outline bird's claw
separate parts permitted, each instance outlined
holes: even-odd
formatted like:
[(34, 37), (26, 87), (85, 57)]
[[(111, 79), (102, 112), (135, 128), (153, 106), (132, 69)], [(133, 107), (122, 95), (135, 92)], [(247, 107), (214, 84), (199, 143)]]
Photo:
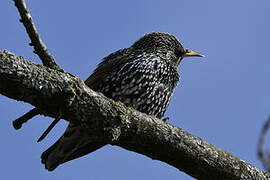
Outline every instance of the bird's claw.
[(164, 118), (162, 120), (163, 122), (167, 122), (169, 119), (169, 117)]

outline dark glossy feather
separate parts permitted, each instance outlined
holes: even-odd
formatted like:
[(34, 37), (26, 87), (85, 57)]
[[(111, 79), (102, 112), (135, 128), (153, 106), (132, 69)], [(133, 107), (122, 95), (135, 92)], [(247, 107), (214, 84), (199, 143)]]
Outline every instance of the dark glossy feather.
[[(177, 70), (179, 64), (185, 55), (196, 55), (196, 53), (189, 51), (183, 47), (175, 37), (167, 33), (151, 33), (145, 35), (137, 41), (130, 47), (115, 52), (104, 58), (93, 73), (89, 76), (85, 82), (91, 89), (102, 93), (106, 96), (115, 100), (120, 101), (133, 108), (144, 113), (161, 118), (164, 114), (168, 106), (175, 87), (179, 80), (179, 76)], [(79, 126), (70, 124), (61, 138), (52, 146), (41, 155), (42, 161), (48, 170), (52, 171), (59, 165), (63, 163), (87, 154), (100, 148), (107, 144), (94, 136), (96, 134), (88, 134), (91, 132), (85, 130)]]

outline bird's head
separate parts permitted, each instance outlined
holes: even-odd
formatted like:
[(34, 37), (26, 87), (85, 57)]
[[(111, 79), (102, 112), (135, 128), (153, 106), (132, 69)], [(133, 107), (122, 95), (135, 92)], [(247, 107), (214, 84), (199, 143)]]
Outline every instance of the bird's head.
[(173, 65), (178, 66), (181, 61), (184, 57), (191, 57), (195, 56), (199, 57), (203, 57), (205, 56), (185, 48), (183, 46), (176, 37), (168, 33), (154, 32), (152, 33), (146, 34), (133, 44), (131, 47), (138, 50), (142, 50), (144, 52), (148, 53), (152, 53), (162, 57), (164, 59), (171, 61), (172, 64), (173, 62)]

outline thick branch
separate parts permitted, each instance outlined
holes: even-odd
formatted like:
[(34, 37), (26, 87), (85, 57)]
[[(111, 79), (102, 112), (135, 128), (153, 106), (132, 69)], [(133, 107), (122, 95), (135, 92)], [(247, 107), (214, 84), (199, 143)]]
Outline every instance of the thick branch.
[(54, 109), (61, 109), (63, 119), (81, 124), (84, 128), (89, 128), (89, 134), (94, 131), (98, 133), (109, 143), (113, 145), (117, 145), (129, 150), (143, 154), (151, 158), (165, 162), (194, 177), (200, 179), (270, 179), (270, 174), (257, 169), (251, 165), (228, 153), (219, 149), (197, 137), (186, 132), (181, 129), (164, 122), (154, 117), (146, 115), (127, 107), (120, 103), (107, 98), (102, 95), (91, 90), (80, 80), (66, 73), (62, 73), (31, 62), (11, 54), (6, 51), (0, 51), (0, 93), (11, 98), (29, 103), (42, 110), (43, 114), (55, 118), (58, 116)]
[(30, 45), (34, 47), (34, 53), (36, 53), (42, 61), (43, 65), (56, 70), (60, 70), (63, 71), (63, 69), (57, 64), (55, 59), (53, 57), (49, 52), (46, 46), (41, 39), (33, 20), (29, 10), (27, 9), (26, 4), (24, 0), (14, 0), (16, 6), (19, 12), (21, 17), (20, 22), (22, 22), (24, 26), (31, 41)]

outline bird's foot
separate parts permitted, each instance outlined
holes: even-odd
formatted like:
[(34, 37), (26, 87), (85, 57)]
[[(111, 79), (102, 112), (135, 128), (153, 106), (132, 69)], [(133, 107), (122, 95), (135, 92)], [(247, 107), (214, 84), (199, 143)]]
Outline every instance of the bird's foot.
[(163, 122), (167, 122), (169, 119), (169, 117), (164, 118), (162, 120)]

